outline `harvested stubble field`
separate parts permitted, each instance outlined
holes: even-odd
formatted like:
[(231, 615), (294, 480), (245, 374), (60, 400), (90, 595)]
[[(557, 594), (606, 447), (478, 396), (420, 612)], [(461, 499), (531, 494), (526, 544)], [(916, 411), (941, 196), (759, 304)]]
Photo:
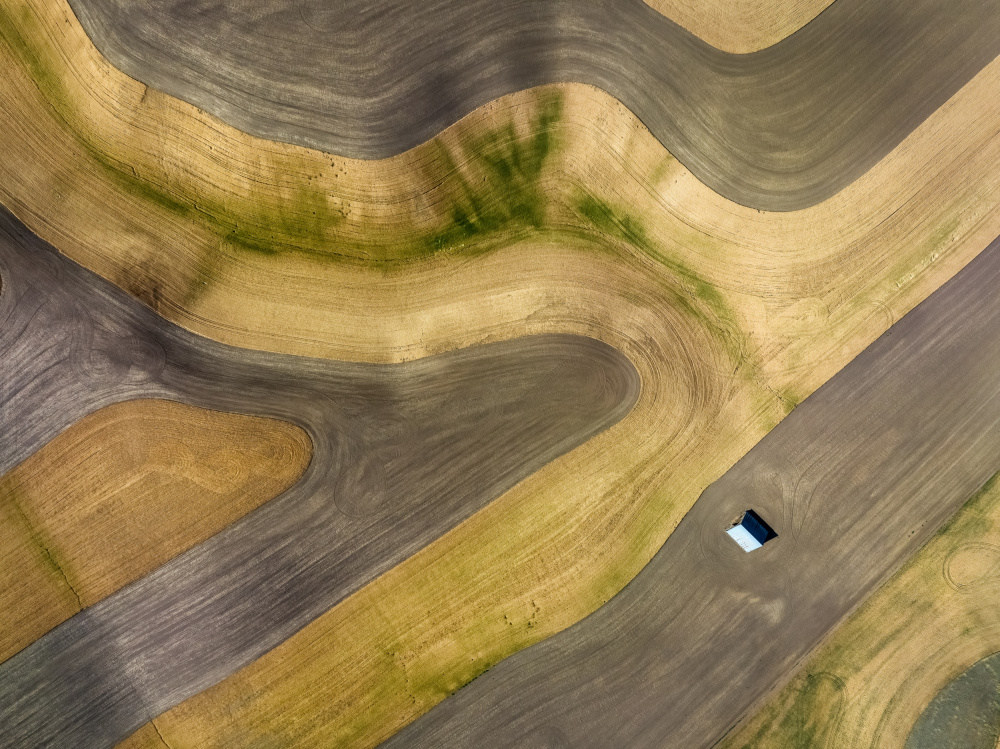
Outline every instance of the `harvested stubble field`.
[(1000, 63), (991, 62), (862, 176), (819, 204), (789, 213), (764, 213), (724, 199), (694, 178), (623, 105), (598, 89), (570, 82), (513, 93), (476, 110), (423, 145), (382, 161), (360, 161), (254, 138), (122, 74), (100, 56), (65, 3), (25, 1), (0, 8), (0, 103), (12, 126), (0, 175), (0, 199), (33, 231), (179, 325), (211, 339), (248, 348), (353, 361), (399, 362), (486, 342), (548, 332), (583, 334), (612, 345), (633, 361), (643, 385), (637, 404), (619, 425), (545, 466), (471, 518), (341, 603), (268, 655), (159, 718), (132, 741), (165, 739), (173, 746), (250, 745), (266, 736), (284, 746), (374, 745), (509, 654), (570, 626), (613, 596), (647, 563), (701, 493), (797, 404), (1000, 234), (996, 125), (1000, 120)]
[(577, 336), (541, 335), (484, 345), (400, 364), (378, 365), (306, 359), (222, 346), (177, 328), (119, 289), (68, 260), (0, 210), (0, 262), (7, 282), (0, 306), (7, 327), (5, 361), (12, 369), (0, 405), (5, 418), (4, 462), (10, 465), (39, 448), (60, 429), (103, 404), (126, 398), (169, 398), (211, 409), (282, 419), (300, 425), (313, 441), (313, 458), (302, 478), (284, 493), (114, 594), (90, 606), (0, 665), (0, 737), (6, 746), (45, 743), (109, 745), (129, 735), (147, 720), (256, 659), (389, 568), (433, 541), (542, 466), (619, 421), (633, 406), (640, 390), (637, 372), (625, 357), (604, 343)]
[(162, 400), (138, 400), (108, 406), (79, 421), (0, 479), (0, 663), (57, 625), (204, 540), (287, 488), (303, 474), (311, 456), (311, 443), (302, 429), (279, 421), (218, 412)]

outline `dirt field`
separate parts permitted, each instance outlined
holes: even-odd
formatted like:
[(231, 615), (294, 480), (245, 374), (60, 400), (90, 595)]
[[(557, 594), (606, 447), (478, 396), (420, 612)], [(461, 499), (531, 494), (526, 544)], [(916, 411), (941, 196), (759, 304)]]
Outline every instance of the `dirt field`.
[[(0, 302), (6, 370), (0, 404), (4, 427), (0, 463), (16, 463), (91, 409), (116, 398), (169, 398), (212, 409), (278, 418), (298, 425), (313, 440), (313, 457), (301, 479), (284, 493), (114, 594), (93, 604), (0, 665), (0, 745), (111, 746), (153, 716), (216, 682), (265, 653), (343, 599), (438, 537), (527, 477), (620, 421), (635, 404), (641, 383), (629, 360), (605, 344), (578, 336), (544, 335), (480, 346), (398, 365), (367, 365), (306, 359), (230, 348), (178, 329), (120, 290), (65, 259), (0, 210), (0, 269), (5, 283)], [(69, 511), (56, 514), (47, 528), (53, 537), (71, 537), (101, 521)], [(217, 471), (201, 476), (208, 488), (238, 478), (223, 449), (208, 455)], [(152, 463), (170, 459), (183, 470), (183, 451), (171, 455), (169, 439)], [(44, 449), (29, 459), (40, 474), (51, 468)], [(99, 487), (75, 472), (88, 502)], [(105, 538), (136, 530), (123, 519), (122, 528), (104, 532)], [(211, 493), (189, 485), (190, 502)], [(278, 450), (260, 464), (284, 458)], [(179, 535), (200, 529), (182, 524)], [(72, 583), (78, 569), (65, 565)], [(46, 489), (45, 476), (31, 480)]]
[[(394, 746), (511, 746), (559, 738), (565, 746), (653, 745), (708, 746), (845, 615), (924, 542), (928, 535), (991, 474), (1000, 445), (1000, 391), (997, 387), (998, 349), (992, 338), (1000, 312), (993, 289), (1000, 275), (1000, 240), (955, 278), (811, 397), (705, 493), (651, 563), (615, 598), (578, 625), (501, 663), (388, 742)], [(228, 681), (156, 719), (157, 728), (172, 746), (246, 744), (263, 734), (289, 747), (365, 740), (331, 732), (346, 685), (323, 652), (339, 623), (328, 616)], [(758, 508), (780, 533), (763, 551), (747, 558), (722, 532), (733, 514), (748, 505)], [(285, 716), (305, 713), (303, 701), (321, 716), (289, 726)], [(759, 655), (735, 663), (726, 655), (742, 648)], [(307, 696), (295, 696), (283, 682), (295, 680)], [(396, 613), (380, 604), (377, 614), (390, 618)], [(142, 735), (125, 746), (144, 746)], [(350, 600), (331, 613), (352, 609)], [(789, 741), (775, 746), (813, 746)], [(359, 618), (373, 613), (356, 607)]]
[(718, 49), (735, 54), (745, 54), (760, 50), (779, 42), (812, 20), (831, 4), (832, 0), (728, 0), (716, 3), (699, 0), (645, 0), (651, 7)]
[[(595, 89), (569, 84), (514, 95), (478, 111), (427, 145), (385, 162), (364, 163), (255, 140), (117, 73), (93, 51), (63, 5), (51, 2), (5, 18), (20, 38), (0, 94), (14, 121), (32, 124), (11, 134), (12, 157), (0, 165), (2, 201), (56, 246), (192, 330), (236, 345), (346, 359), (396, 362), (475, 343), (541, 332), (578, 332), (610, 343), (631, 358), (644, 382), (640, 401), (614, 438), (594, 440), (531, 478), (408, 563), (331, 612), (322, 628), (327, 644), (309, 665), (341, 674), (345, 689), (322, 730), (368, 743), (378, 740), (499, 659), (580, 619), (620, 589), (653, 555), (705, 486), (724, 472), (792, 407), (1000, 234), (996, 165), (998, 65), (991, 64), (865, 176), (815, 208), (782, 215), (761, 213), (724, 200), (693, 178), (621, 105)], [(278, 666), (234, 688), (262, 726), (271, 717), (316, 714), (308, 679)], [(416, 600), (443, 602), (426, 614)], [(252, 682), (271, 684), (266, 700)]]
[(302, 429), (278, 421), (217, 412), (161, 400), (140, 400), (109, 406), (83, 419), (0, 479), (2, 579), (0, 583), (0, 662), (6, 659), (85, 606), (90, 606), (212, 535), (289, 487), (302, 475), (311, 458), (311, 444)]
[(860, 177), (1000, 52), (1000, 7), (990, 0), (840, 0), (786, 42), (751, 56), (730, 55), (697, 40), (639, 0), (611, 3), (574, 0), (424, 0), (384, 0), (376, 7), (366, 0), (274, 0), (253, 9), (206, 0), (175, 0), (142, 7), (126, 0), (73, 0), (72, 5), (93, 40), (115, 65), (139, 81), (184, 100), (251, 134), (355, 158), (382, 159), (418, 146), (478, 108), (502, 96), (545, 84), (575, 81), (605, 90), (636, 115), (660, 142), (702, 182), (732, 201), (763, 210), (793, 210), (815, 205)]
[[(922, 545), (1000, 466), (1000, 303), (994, 291), (1000, 280), (1000, 238), (959, 274), (904, 318), (795, 410), (703, 495), (654, 558), (619, 595), (577, 625), (504, 661), (386, 742), (385, 747), (529, 747), (544, 737), (560, 737), (559, 747), (659, 746), (692, 749), (710, 747), (832, 628)], [(748, 507), (760, 512), (779, 534), (761, 549), (747, 555), (722, 531)], [(890, 626), (870, 632), (871, 640), (886, 644), (883, 635), (909, 616), (902, 606), (880, 614)], [(847, 736), (830, 747), (867, 747), (864, 737)], [(927, 653), (926, 637), (901, 639), (916, 652)], [(810, 741), (790, 741), (776, 745), (813, 749)], [(883, 746), (901, 747), (902, 741), (888, 740)]]
[[(800, 668), (798, 674), (755, 715), (722, 743), (720, 749), (808, 746), (826, 749), (851, 746), (888, 747), (960, 746), (979, 749), (955, 732), (923, 737), (910, 734), (918, 718), (941, 690), (980, 659), (1000, 651), (1000, 615), (998, 611), (998, 562), (1000, 558), (1000, 484), (995, 477), (912, 559), (837, 630)], [(971, 718), (957, 729), (973, 729), (977, 721)], [(996, 724), (982, 726), (994, 732), (991, 747), (996, 745)], [(989, 694), (968, 695), (971, 704)]]

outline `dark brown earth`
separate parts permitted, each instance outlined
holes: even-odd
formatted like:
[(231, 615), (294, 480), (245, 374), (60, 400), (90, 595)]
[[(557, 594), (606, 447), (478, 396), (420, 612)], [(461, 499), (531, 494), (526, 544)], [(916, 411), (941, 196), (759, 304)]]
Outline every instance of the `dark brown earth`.
[(280, 418), (302, 426), (314, 442), (313, 460), (299, 484), (204, 543), (73, 618), (0, 665), (0, 747), (92, 747), (111, 746), (160, 713), (256, 659), (354, 591), (438, 537), (528, 475), (623, 418), (639, 396), (638, 373), (624, 356), (601, 342), (577, 336), (546, 335), (475, 347), (400, 365), (366, 365), (285, 356), (228, 347), (180, 330), (113, 286), (62, 257), (0, 209), (0, 362), (0, 471), (9, 470), (74, 421), (106, 404), (127, 399), (153, 397), (179, 400), (205, 408)]
[[(574, 626), (501, 662), (385, 743), (385, 747), (709, 747), (791, 673), (816, 644), (910, 556), (1000, 468), (1000, 260), (1000, 238), (953, 279), (907, 315), (790, 414), (722, 478), (707, 489), (647, 567), (607, 604)], [(747, 508), (754, 508), (779, 534), (762, 548), (747, 555), (723, 531)]]
[(219, 2), (215, 0), (161, 0), (153, 4), (125, 0), (70, 0), (71, 6), (100, 51), (128, 75), (193, 104), (250, 133), (353, 157), (384, 158), (422, 143), (474, 109), (505, 94), (552, 82), (581, 82), (604, 89), (634, 112), (666, 148), (710, 188), (739, 203), (766, 210), (792, 210), (821, 202), (863, 174), (1000, 52), (1000, 4), (992, 0), (838, 0), (805, 27), (772, 47), (749, 55), (728, 54), (708, 45), (638, 0), (284, 0)]
[(996, 749), (1000, 735), (1000, 654), (993, 654), (975, 663), (943, 688), (927, 707), (916, 722), (903, 749)]

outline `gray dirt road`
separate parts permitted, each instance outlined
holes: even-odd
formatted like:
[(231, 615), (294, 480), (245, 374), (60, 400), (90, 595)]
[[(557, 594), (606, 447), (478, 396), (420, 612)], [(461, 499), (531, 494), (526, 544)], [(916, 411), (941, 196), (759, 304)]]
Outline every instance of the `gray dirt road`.
[[(996, 241), (952, 280), (904, 318), (791, 413), (721, 479), (707, 489), (647, 567), (607, 604), (573, 627), (503, 661), (384, 744), (388, 747), (710, 747), (773, 686), (783, 681), (818, 641), (929, 538), (1000, 466), (1000, 242)], [(746, 555), (723, 531), (746, 508), (754, 508), (780, 535), (761, 549)]]
[(111, 402), (140, 397), (172, 398), (203, 407), (283, 418), (304, 427), (314, 441), (314, 457), (300, 483), (216, 536), (59, 627), (0, 666), (0, 747), (96, 747), (113, 745), (153, 717), (259, 657), (347, 595), (429, 543), (538, 468), (624, 417), (639, 396), (638, 374), (624, 355), (597, 341), (576, 336), (539, 336), (477, 347), (400, 365), (382, 366), (315, 360), (230, 348), (180, 330), (107, 283), (55, 253), (4, 211), (0, 213), (0, 471), (8, 470), (81, 416)]
[(193, 104), (250, 133), (353, 157), (382, 159), (425, 141), (475, 108), (502, 95), (546, 83), (571, 81), (592, 84), (610, 93), (632, 110), (662, 143), (704, 183), (734, 201), (761, 209), (788, 210), (810, 206), (832, 195), (864, 173), (1000, 52), (1000, 4), (993, 0), (839, 0), (794, 35), (763, 51), (737, 56), (712, 48), (637, 0), (268, 0), (163, 0), (152, 4), (127, 0), (70, 0), (72, 8), (99, 49), (126, 74)]

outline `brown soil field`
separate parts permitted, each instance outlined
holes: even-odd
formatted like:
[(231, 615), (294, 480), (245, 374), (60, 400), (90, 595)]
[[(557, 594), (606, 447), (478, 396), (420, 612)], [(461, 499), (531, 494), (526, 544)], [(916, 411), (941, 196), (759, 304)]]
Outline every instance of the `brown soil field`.
[(157, 720), (172, 745), (219, 746), (269, 734), (287, 745), (374, 744), (510, 653), (574, 623), (612, 596), (645, 565), (706, 486), (725, 471), (793, 407), (1000, 234), (998, 150), (1000, 63), (990, 65), (862, 179), (813, 209), (781, 214), (762, 213), (724, 200), (695, 180), (623, 106), (596, 89), (578, 85), (550, 86), (513, 95), (482, 108), (427, 144), (384, 162), (360, 162), (254, 139), (122, 75), (97, 54), (63, 2), (23, 2), (2, 14), (0, 105), (11, 115), (10, 157), (0, 164), (0, 200), (43, 238), (188, 329), (233, 345), (349, 360), (400, 361), (492, 340), (553, 331), (592, 335), (629, 355), (643, 379), (643, 392), (634, 410), (621, 423), (540, 471), (447, 535), (348, 600), (256, 664)]
[(163, 93), (189, 103), (249, 134), (357, 159), (385, 159), (421, 145), (477, 109), (504, 96), (546, 84), (572, 82), (597, 86), (630, 109), (662, 144), (704, 184), (734, 202), (763, 210), (786, 211), (811, 207), (856, 181), (1000, 53), (1000, 6), (988, 0), (840, 0), (781, 43), (747, 56), (714, 49), (639, 0), (615, 3), (556, 0), (435, 0), (421, 4), (390, 0), (374, 9), (366, 0), (272, 0), (257, 10), (214, 0), (164, 0), (151, 6), (124, 0), (68, 0), (94, 44), (120, 71)]
[(276, 420), (212, 411), (170, 401), (136, 400), (105, 407), (73, 425), (0, 479), (0, 610), (0, 662), (7, 659), (58, 624), (194, 546), (286, 489), (303, 474), (311, 457), (311, 441), (302, 429)]
[[(457, 530), (337, 608), (252, 667), (156, 720), (171, 745), (221, 746), (276, 735), (284, 745), (373, 745), (504, 655), (576, 620), (615, 591), (658, 545), (704, 486), (742, 454), (768, 427), (763, 418), (753, 421), (752, 381), (727, 380), (711, 359), (684, 377), (662, 371), (662, 364), (710, 350), (714, 339), (695, 327), (676, 327), (684, 319), (655, 286), (663, 268), (626, 245), (610, 243), (581, 262), (580, 254), (594, 243), (581, 236), (574, 245), (523, 241), (460, 264), (441, 257), (383, 273), (392, 300), (385, 303), (384, 325), (447, 336), (437, 325), (472, 326), (474, 299), (493, 299), (493, 321), (480, 321), (480, 331), (558, 328), (589, 332), (625, 350), (643, 373), (644, 396), (618, 432), (588, 445), (523, 484)], [(773, 240), (770, 272), (773, 285), (763, 283), (768, 256), (732, 217), (730, 258), (757, 288), (741, 297), (736, 270), (723, 288), (726, 298), (745, 301), (745, 329), (752, 329), (762, 363), (756, 375), (805, 395), (910, 307), (911, 301), (944, 279), (985, 245), (995, 227), (981, 201), (997, 199), (986, 163), (971, 177), (976, 156), (970, 151), (927, 176), (910, 160), (924, 146), (941, 155), (953, 110), (946, 109), (895, 154), (897, 161), (879, 166), (893, 172), (897, 203), (877, 220), (864, 213), (872, 204), (821, 206), (839, 217), (808, 228), (832, 234), (810, 236), (802, 216), (742, 215), (747, 224)], [(683, 394), (684, 414), (666, 412), (660, 389)], [(355, 280), (341, 288), (374, 291), (362, 271), (350, 268), (341, 277)], [(887, 199), (885, 182), (867, 186), (866, 200)], [(975, 88), (948, 105), (975, 107)], [(820, 247), (831, 254), (810, 268), (807, 256)], [(740, 252), (760, 251), (756, 271)], [(915, 207), (938, 204), (935, 221)], [(240, 284), (252, 289), (253, 273), (246, 269)], [(728, 394), (728, 412), (710, 409)], [(410, 340), (423, 346), (433, 337), (414, 334)], [(635, 537), (647, 539), (640, 550), (627, 545)], [(743, 434), (732, 435), (732, 424), (745, 425)], [(903, 229), (924, 222), (916, 236)], [(640, 437), (623, 445), (620, 434)], [(860, 231), (852, 221), (873, 222)], [(973, 85), (987, 85), (992, 71)], [(989, 149), (988, 129), (980, 142)]]
[(695, 0), (643, 0), (651, 7), (713, 46), (725, 51), (740, 54), (751, 53), (775, 44), (796, 31), (821, 13), (834, 0), (739, 0), (718, 3)]
[[(761, 710), (722, 742), (719, 749), (809, 747), (902, 747), (921, 713), (944, 686), (983, 657), (1000, 651), (1000, 494), (1000, 483), (995, 476), (931, 541), (817, 648), (791, 681), (767, 701)], [(939, 736), (940, 746), (952, 746), (947, 736)]]

